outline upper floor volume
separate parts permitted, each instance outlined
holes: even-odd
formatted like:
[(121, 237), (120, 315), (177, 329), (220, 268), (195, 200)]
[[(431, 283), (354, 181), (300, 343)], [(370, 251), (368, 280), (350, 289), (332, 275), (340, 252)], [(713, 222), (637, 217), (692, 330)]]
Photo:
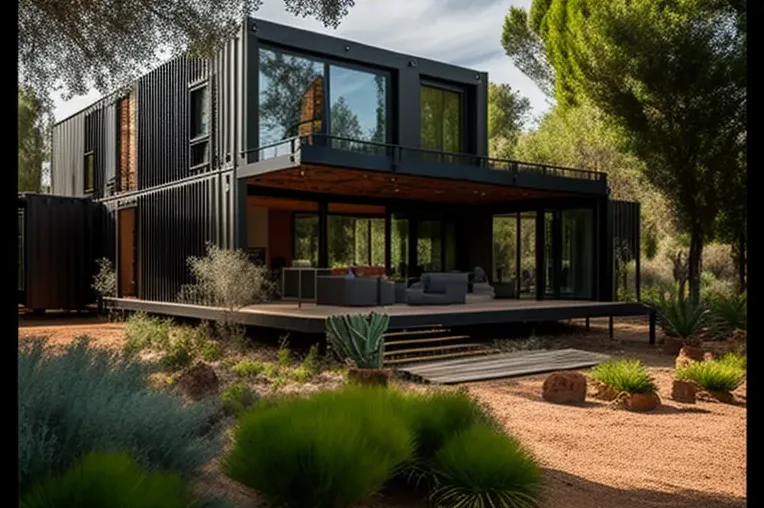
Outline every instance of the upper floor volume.
[(153, 188), (212, 171), (236, 171), (236, 178), (247, 178), (250, 184), (269, 185), (269, 174), (291, 168), (308, 169), (321, 166), (418, 177), (444, 178), (543, 191), (601, 195), (607, 193), (605, 174), (488, 158), (487, 111), (488, 74), (475, 70), (381, 49), (355, 42), (250, 18), (213, 59), (205, 60), (178, 57), (140, 78), (126, 90), (106, 97), (55, 126), (53, 135), (52, 190), (57, 194), (98, 198)]

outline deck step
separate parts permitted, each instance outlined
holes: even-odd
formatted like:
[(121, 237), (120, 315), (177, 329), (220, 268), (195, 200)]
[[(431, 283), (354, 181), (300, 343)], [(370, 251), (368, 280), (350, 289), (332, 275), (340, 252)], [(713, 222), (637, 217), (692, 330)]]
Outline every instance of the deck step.
[(424, 353), (435, 352), (454, 349), (467, 348), (483, 347), (483, 344), (477, 343), (465, 343), (461, 344), (455, 344), (436, 346), (390, 351), (385, 351), (384, 355), (387, 356), (399, 355), (417, 353)]
[(479, 356), (499, 353), (500, 350), (489, 348), (481, 349), (453, 353), (449, 353), (438, 355), (429, 355), (404, 358), (398, 358), (384, 361), (384, 365), (391, 365), (415, 363), (452, 358), (471, 356)]
[(457, 335), (453, 336), (449, 336), (432, 338), (412, 339), (389, 341), (385, 340), (385, 347), (410, 344), (414, 344), (431, 343), (435, 342), (456, 340), (463, 339), (468, 339), (471, 337), (468, 335)]
[(382, 334), (384, 338), (404, 336), (406, 337), (414, 335), (428, 335), (438, 333), (446, 333), (451, 331), (449, 329), (441, 328), (435, 328), (437, 329), (421, 330), (407, 330)]

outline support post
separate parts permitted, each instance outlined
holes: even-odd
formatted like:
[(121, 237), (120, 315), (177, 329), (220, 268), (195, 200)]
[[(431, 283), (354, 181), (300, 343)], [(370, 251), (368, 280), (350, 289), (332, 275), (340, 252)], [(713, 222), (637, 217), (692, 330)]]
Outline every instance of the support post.
[(657, 316), (655, 310), (651, 310), (649, 316), (649, 345), (655, 345), (656, 341), (656, 321)]
[(613, 316), (610, 316), (609, 319), (609, 338), (612, 339), (614, 338), (614, 320)]
[(591, 318), (587, 317), (585, 319), (585, 326), (586, 332), (589, 332), (590, 330), (590, 319)]

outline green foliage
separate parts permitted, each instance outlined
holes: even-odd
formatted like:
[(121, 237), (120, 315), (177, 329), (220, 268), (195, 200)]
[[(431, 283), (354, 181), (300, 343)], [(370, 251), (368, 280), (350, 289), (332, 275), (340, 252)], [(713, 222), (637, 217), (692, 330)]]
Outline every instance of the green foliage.
[(116, 296), (116, 272), (110, 259), (106, 258), (101, 258), (97, 260), (98, 270), (93, 279), (92, 288), (100, 297), (111, 297)]
[(672, 296), (668, 298), (662, 297), (658, 305), (659, 321), (666, 335), (679, 338), (686, 340), (698, 335), (702, 330), (707, 320), (708, 314), (708, 309), (701, 303), (695, 303), (691, 299), (682, 297)]
[(543, 42), (530, 25), (527, 12), (523, 9), (512, 6), (505, 18), (502, 31), (501, 45), (516, 67), (525, 74), (548, 96), (552, 97), (554, 89), (554, 68), (550, 65)]
[(724, 361), (712, 361), (692, 362), (680, 369), (676, 370), (676, 379), (683, 380), (693, 381), (707, 391), (726, 392), (730, 392), (736, 389), (743, 381), (745, 377), (745, 370), (740, 367), (740, 362), (738, 358)]
[(719, 362), (741, 370), (741, 371), (745, 371), (747, 366), (747, 359), (745, 354), (728, 353), (722, 357)]
[(263, 373), (265, 369), (265, 363), (260, 361), (250, 360), (242, 360), (242, 361), (233, 366), (232, 370), (237, 376), (242, 377), (255, 377), (259, 374)]
[(308, 353), (304, 358), (301, 365), (304, 369), (313, 374), (320, 372), (321, 366), (319, 360), (318, 344), (313, 344), (309, 349)]
[(221, 395), (221, 399), (224, 409), (229, 413), (237, 416), (241, 414), (256, 402), (257, 398), (256, 394), (251, 389), (247, 384), (241, 383), (235, 383), (223, 391)]
[(451, 438), (477, 424), (489, 426), (495, 429), (500, 428), (490, 411), (465, 391), (447, 391), (439, 390), (422, 395), (416, 394), (405, 397), (405, 413), (414, 437), (415, 451), (416, 458), (421, 461), (432, 459), (438, 450)]
[(42, 178), (43, 162), (49, 159), (49, 149), (48, 136), (50, 129), (51, 117), (48, 104), (36, 97), (34, 91), (21, 86), (18, 91), (18, 123), (17, 127), (18, 139), (18, 192), (40, 192), (42, 188)]
[(531, 108), (529, 99), (521, 96), (507, 84), (501, 84), (489, 83), (488, 94), (488, 121), (489, 153), (492, 157), (505, 158), (511, 158), (518, 138)]
[(537, 505), (542, 480), (540, 467), (532, 456), (515, 438), (499, 433), (488, 427), (481, 425), (474, 425), (447, 442), (444, 447), (437, 452), (433, 462), (433, 469), (436, 473), (438, 483), (431, 496), (435, 506), (467, 508), (499, 507), (504, 508), (529, 508)]
[(642, 394), (656, 393), (657, 387), (653, 379), (639, 360), (628, 360), (624, 359), (611, 361), (600, 364), (594, 367), (591, 372), (591, 378), (611, 388), (617, 393)]
[(164, 354), (161, 360), (162, 365), (167, 369), (171, 371), (177, 371), (187, 367), (191, 364), (197, 355), (201, 344), (207, 343), (202, 330), (188, 327), (177, 327), (172, 329), (167, 343), (163, 349)]
[(382, 368), (384, 356), (384, 333), (387, 329), (389, 322), (389, 317), (385, 314), (372, 313), (365, 316), (361, 315), (342, 315), (330, 316), (326, 321), (326, 332), (327, 340), (341, 360), (348, 360), (354, 363), (358, 368)]
[(178, 474), (159, 471), (149, 471), (141, 466), (127, 453), (107, 453), (93, 452), (86, 455), (80, 460), (69, 467), (60, 475), (50, 475), (34, 484), (21, 495), (19, 506), (23, 508), (100, 508), (117, 505), (123, 508), (187, 508), (193, 501), (183, 480)]
[(173, 395), (154, 391), (146, 385), (146, 376), (152, 366), (127, 356), (90, 346), (87, 338), (79, 338), (59, 352), (51, 353), (44, 338), (20, 342), (18, 354), (19, 420), (19, 481), (22, 488), (47, 473), (58, 474), (88, 451), (128, 450), (143, 467), (158, 467), (188, 476), (195, 474), (202, 465), (217, 452), (219, 443), (211, 424), (215, 421), (216, 409), (210, 400), (188, 405)]
[(266, 495), (271, 501), (293, 507), (341, 507), (364, 498), (380, 489), (398, 465), (410, 459), (413, 453), (412, 439), (404, 419), (393, 412), (395, 394), (384, 389), (350, 387), (339, 391), (323, 392), (309, 398), (292, 398), (268, 407), (257, 407), (241, 416), (236, 429), (234, 449), (223, 459), (223, 470), (230, 477)]
[(156, 349), (163, 350), (168, 346), (170, 333), (173, 323), (171, 319), (162, 319), (154, 317), (142, 312), (138, 312), (128, 317), (125, 327), (125, 338), (124, 351), (129, 354), (133, 354), (146, 349)]
[(710, 304), (710, 312), (711, 322), (714, 329), (718, 334), (726, 336), (736, 330), (747, 330), (747, 298), (745, 293), (741, 295), (733, 295), (726, 297), (720, 297), (712, 300)]
[(278, 351), (278, 365), (281, 367), (289, 367), (292, 362), (292, 353), (288, 346), (287, 337), (283, 337), (281, 340)]
[(219, 344), (211, 340), (204, 340), (198, 345), (199, 353), (200, 357), (205, 361), (209, 362), (213, 362), (218, 360), (222, 357), (222, 352)]

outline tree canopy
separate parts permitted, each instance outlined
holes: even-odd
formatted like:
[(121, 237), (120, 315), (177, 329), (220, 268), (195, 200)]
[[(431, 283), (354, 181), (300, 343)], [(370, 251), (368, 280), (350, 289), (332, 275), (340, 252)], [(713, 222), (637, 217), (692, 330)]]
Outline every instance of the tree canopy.
[(520, 95), (517, 91), (513, 90), (509, 84), (501, 84), (489, 83), (488, 96), (488, 120), (489, 154), (498, 157), (511, 157), (513, 149), (521, 132), (531, 108), (529, 99)]
[(46, 114), (45, 105), (26, 89), (19, 89), (18, 94), (18, 192), (40, 192), (42, 181), (42, 164), (47, 159), (49, 122), (50, 115)]
[(700, 280), (699, 270), (703, 245), (712, 235), (719, 208), (730, 202), (721, 195), (722, 185), (736, 181), (729, 174), (738, 170), (746, 142), (746, 50), (745, 5), (741, 2), (725, 0), (533, 0), (527, 26), (543, 41), (546, 54), (554, 70), (556, 98), (563, 107), (574, 106), (586, 100), (605, 114), (625, 147), (643, 162), (642, 172), (666, 197), (682, 230), (690, 234), (690, 284), (692, 297), (697, 298)]
[[(212, 55), (222, 42), (233, 34), (244, 19), (260, 7), (262, 0), (169, 0), (158, 2), (147, 0), (124, 0), (120, 2), (105, 0), (89, 0), (73, 3), (67, 0), (20, 0), (19, 5), (18, 36), (19, 83), (29, 87), (38, 98), (48, 98), (53, 90), (61, 91), (65, 97), (84, 94), (93, 87), (104, 94), (127, 82), (157, 63), (162, 56), (158, 50), (174, 55), (187, 50), (202, 56)], [(328, 26), (336, 27), (354, 4), (354, 0), (283, 0), (287, 11), (298, 15), (315, 17)]]

